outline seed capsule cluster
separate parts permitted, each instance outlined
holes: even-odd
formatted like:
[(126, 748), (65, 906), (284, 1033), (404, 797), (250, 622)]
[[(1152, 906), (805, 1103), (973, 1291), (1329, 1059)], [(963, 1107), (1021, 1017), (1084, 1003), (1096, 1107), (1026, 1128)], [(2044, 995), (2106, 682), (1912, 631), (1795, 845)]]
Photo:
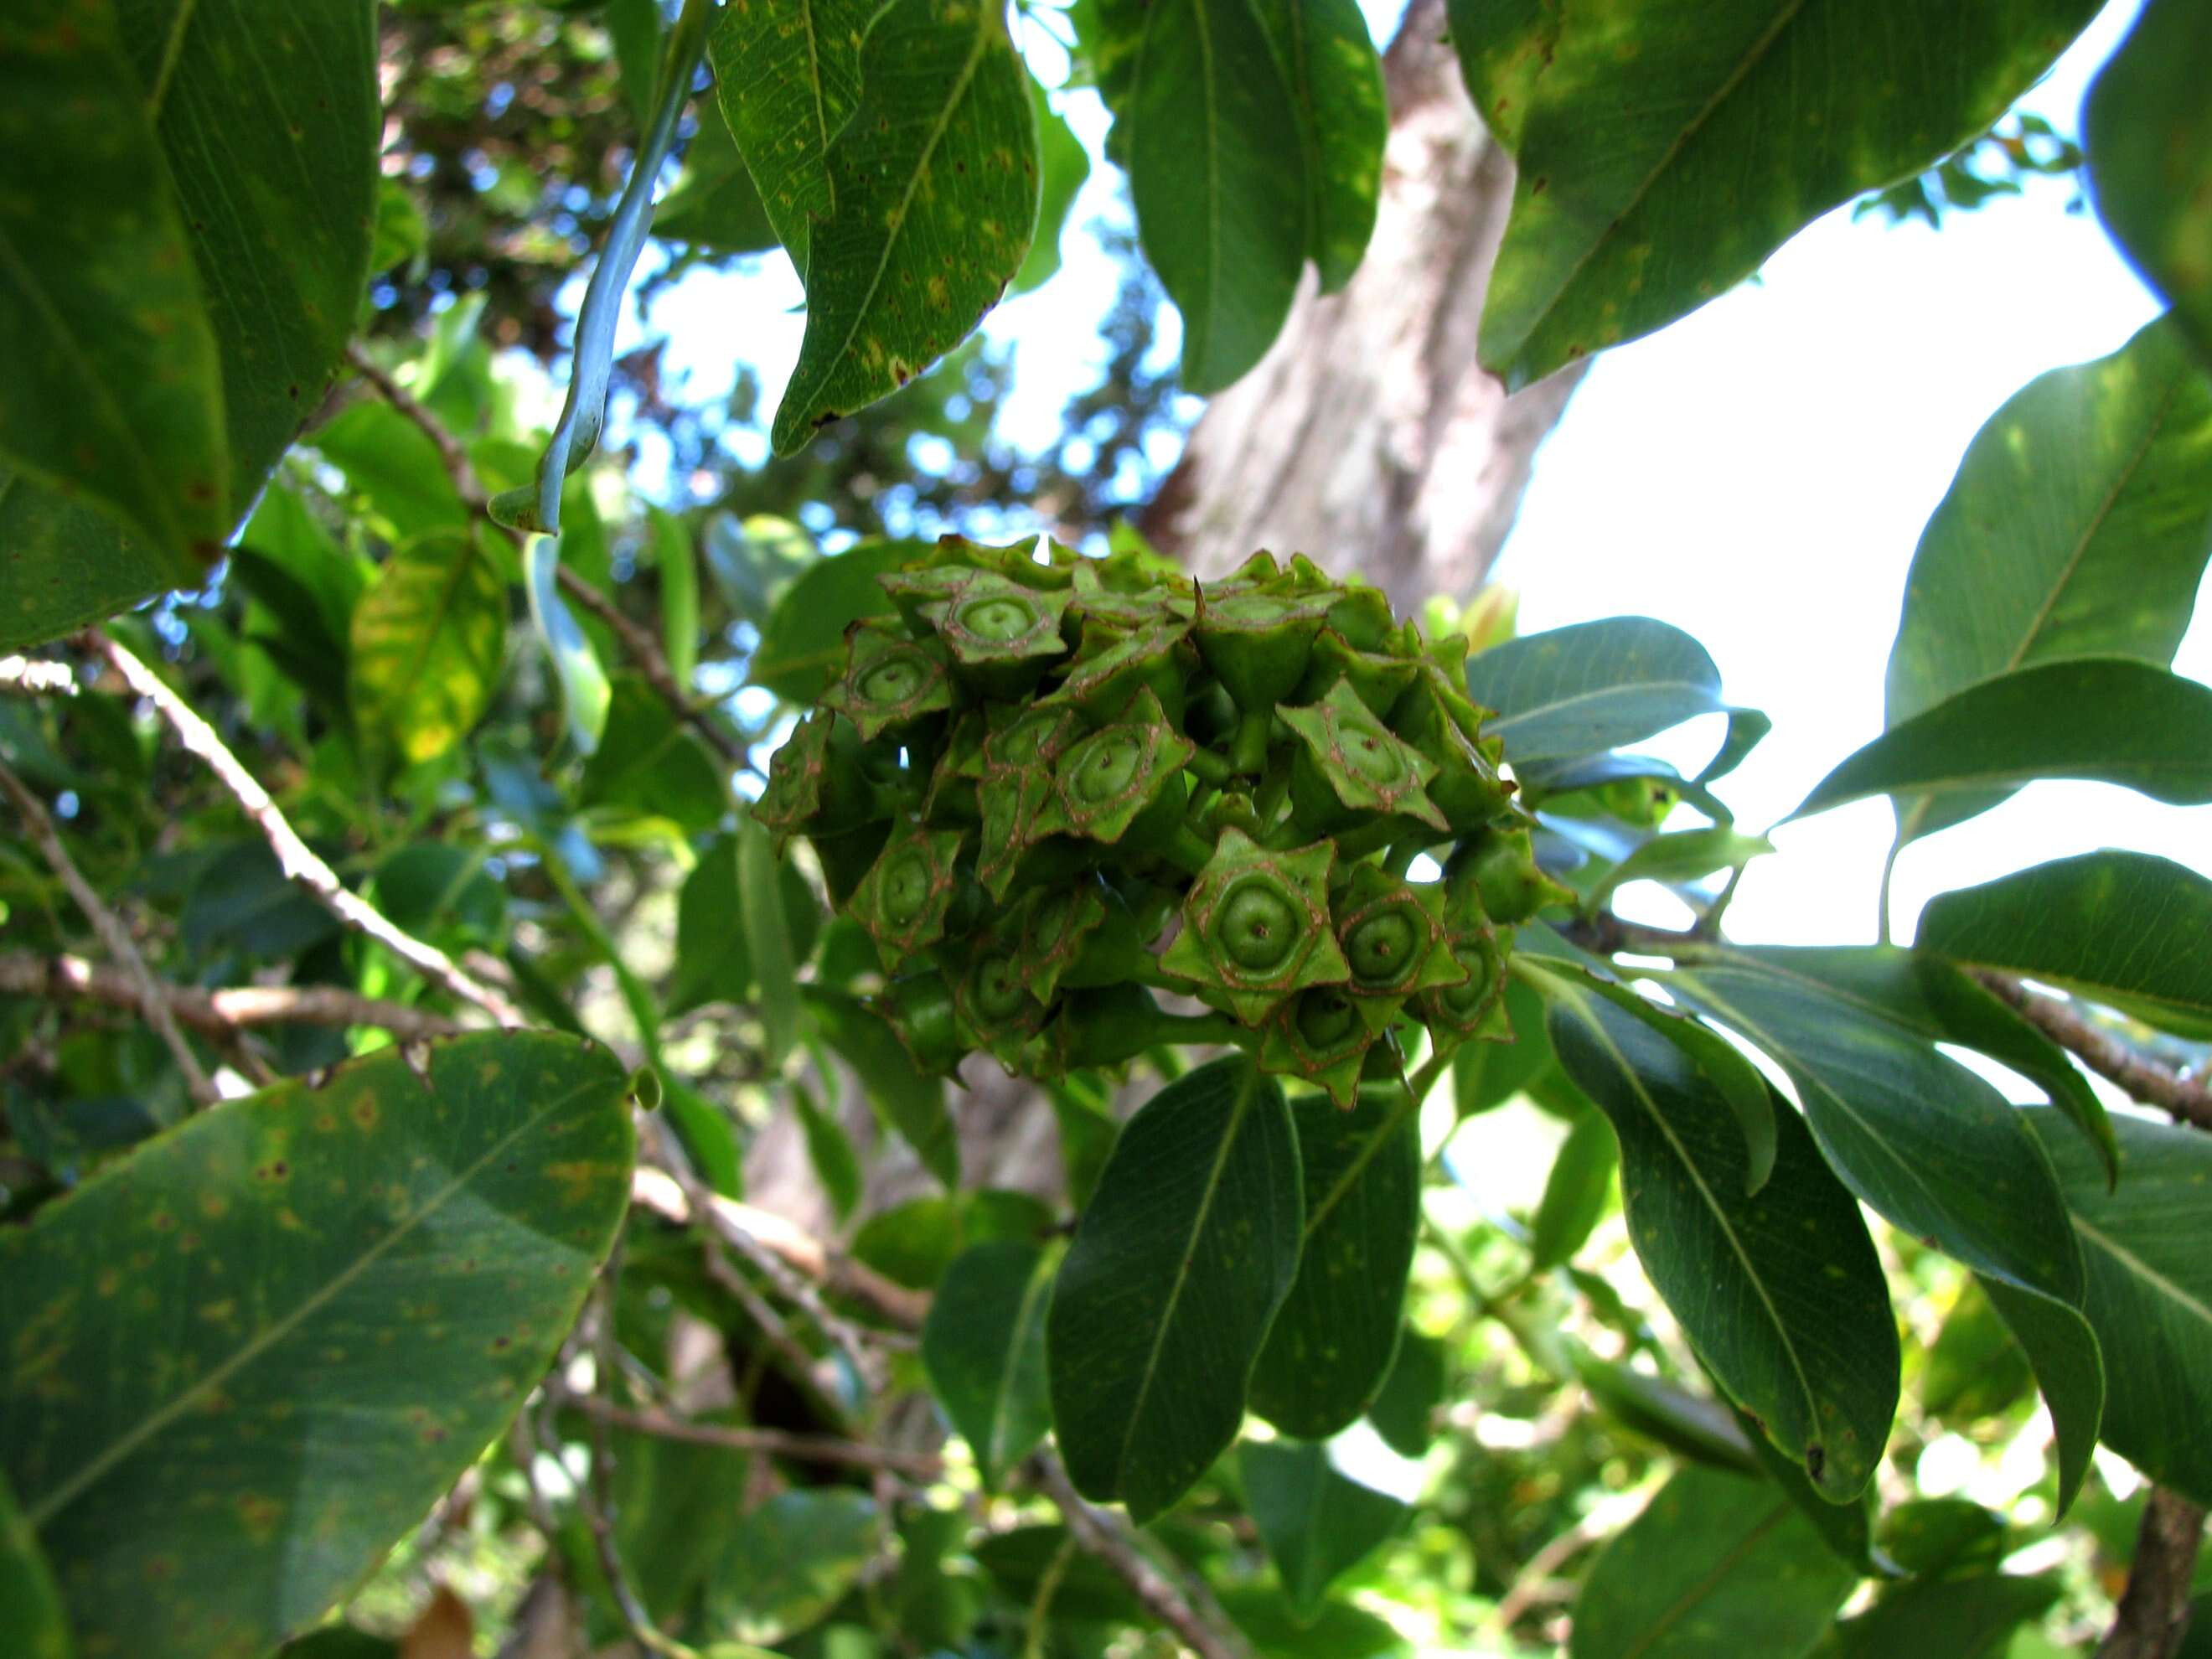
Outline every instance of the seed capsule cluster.
[[(1425, 1025), (1434, 1045), (1510, 1038), (1501, 1008), (1510, 929), (1549, 893), (1509, 814), (1510, 786), (1464, 688), (1464, 641), (1431, 647), (1371, 587), (1339, 584), (1301, 556), (1284, 568), (1261, 553), (1225, 582), (1200, 585), (1146, 553), (1089, 559), (1047, 543), (1045, 557), (947, 538), (927, 557), (881, 578), (895, 611), (854, 624), (837, 676), (776, 757), (756, 817), (781, 836), (810, 840), (836, 905), (872, 939), (887, 981), (875, 1004), (925, 1070), (947, 1073), (975, 1049), (1032, 1076), (1121, 1062), (1164, 1042), (1242, 1042), (1267, 1069), (1308, 1080), (1349, 1106), (1361, 1079), (1399, 1076), (1410, 1024)], [(1405, 872), (1425, 851), (1443, 864), (1443, 881), (1411, 884)], [(1161, 994), (1182, 997), (1208, 1012), (1164, 1012)]]

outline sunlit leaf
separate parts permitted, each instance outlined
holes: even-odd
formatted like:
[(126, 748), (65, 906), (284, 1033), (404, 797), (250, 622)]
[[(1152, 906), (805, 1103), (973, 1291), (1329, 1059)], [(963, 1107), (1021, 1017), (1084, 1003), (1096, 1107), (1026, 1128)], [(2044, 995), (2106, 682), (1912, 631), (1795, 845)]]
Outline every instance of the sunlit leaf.
[(850, 118), (860, 97), (861, 44), (877, 8), (865, 0), (750, 0), (724, 8), (716, 18), (708, 45), (727, 134), (742, 154), (768, 217), (805, 276), (810, 226), (831, 214), (834, 195), (828, 160), (829, 147)]
[(1578, 757), (1641, 740), (1686, 720), (1723, 708), (1718, 671), (1704, 648), (1681, 630), (1647, 617), (1615, 617), (1522, 636), (1470, 657), (1466, 675), (1474, 702), (1498, 712), (1485, 726), (1485, 734), (1502, 738), (1515, 764), (1543, 759)]
[(507, 611), (506, 591), (472, 532), (437, 532), (417, 538), (392, 554), (356, 607), (352, 622), (352, 697), (356, 725), (365, 737), (413, 763), (436, 759), (462, 740), (485, 712), (504, 664)]
[(811, 702), (820, 696), (846, 660), (845, 631), (853, 622), (890, 613), (895, 607), (876, 578), (927, 553), (929, 544), (909, 541), (866, 542), (813, 564), (786, 589), (766, 623), (750, 665), (750, 681), (794, 702)]
[(1348, 283), (1361, 262), (1376, 222), (1389, 119), (1382, 68), (1365, 17), (1353, 0), (1263, 0), (1254, 9), (1275, 43), (1299, 129), (1307, 200), (1307, 253), (1317, 268), (1322, 293), (1339, 292)]

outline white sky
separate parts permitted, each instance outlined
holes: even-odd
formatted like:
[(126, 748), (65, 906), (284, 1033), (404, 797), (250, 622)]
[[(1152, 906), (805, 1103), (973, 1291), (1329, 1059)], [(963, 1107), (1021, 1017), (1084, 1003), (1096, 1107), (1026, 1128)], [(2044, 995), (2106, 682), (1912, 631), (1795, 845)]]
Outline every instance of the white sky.
[[(2031, 179), (2025, 195), (1948, 216), (1942, 231), (1834, 213), (1795, 238), (1748, 283), (1657, 335), (1601, 356), (1537, 459), (1533, 485), (1496, 575), (1520, 589), (1524, 633), (1615, 613), (1659, 617), (1699, 637), (1720, 666), (1729, 700), (1766, 709), (1776, 732), (1719, 791), (1752, 830), (1778, 820), (1837, 762), (1881, 732), (1883, 678), (1907, 568), (1920, 531), (1978, 427), (2038, 373), (2113, 351), (2159, 309), (2064, 180)], [(2034, 785), (2003, 807), (1907, 849), (1896, 872), (1893, 920), (1900, 940), (1932, 894), (2045, 860), (2112, 844), (2157, 852), (2212, 872), (2212, 811), (2166, 807), (2110, 785)], [(1874, 938), (1879, 872), (1892, 819), (1886, 801), (1850, 806), (1779, 831), (1780, 855), (1755, 862), (1730, 910), (1730, 933), (1744, 941), (1862, 942)], [(1094, 379), (1103, 353), (1092, 328), (1112, 300), (1118, 273), (1082, 228), (1095, 214), (1127, 215), (1121, 176), (1101, 161), (1069, 218), (1060, 276), (995, 312), (986, 327), (1018, 345), (1016, 389), (1001, 428), (1019, 441), (1043, 441), (1071, 390)], [(656, 304), (649, 331), (672, 337), (667, 363), (695, 401), (726, 393), (738, 358), (753, 363), (772, 409), (804, 331), (796, 276), (779, 255), (754, 273), (689, 276)], [(2124, 35), (2138, 0), (2117, 0), (2022, 104), (2072, 135), (2089, 81)], [(1718, 741), (1717, 718), (1644, 747), (1694, 768)], [(2175, 661), (2179, 671), (2212, 680), (2212, 624), (2200, 616)], [(1070, 122), (1097, 155), (1105, 116), (1090, 94), (1064, 102)], [(1621, 908), (1657, 922), (1680, 917), (1665, 894), (1628, 889)], [(1048, 82), (1060, 70), (1033, 32), (1024, 41)], [(1368, 0), (1379, 37), (1395, 15), (1391, 0)], [(618, 349), (644, 337), (633, 323)]]

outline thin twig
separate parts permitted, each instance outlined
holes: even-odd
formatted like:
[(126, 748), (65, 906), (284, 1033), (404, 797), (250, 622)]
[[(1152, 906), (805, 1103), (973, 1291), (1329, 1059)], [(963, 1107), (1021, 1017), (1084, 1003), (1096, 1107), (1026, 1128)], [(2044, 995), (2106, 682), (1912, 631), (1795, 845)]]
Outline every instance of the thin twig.
[[(746, 744), (714, 721), (678, 682), (661, 647), (649, 630), (627, 616), (613, 600), (566, 564), (556, 565), (556, 579), (563, 592), (589, 611), (612, 632), (655, 692), (679, 719), (690, 724), (728, 762), (746, 769), (755, 769)], [(348, 362), (396, 411), (418, 428), (431, 441), (449, 478), (465, 507), (474, 515), (489, 518), (489, 495), (461, 444), (439, 418), (356, 343), (348, 349)], [(508, 526), (499, 526), (500, 532), (520, 546), (523, 538)]]
[[(449, 1035), (461, 1029), (455, 1022), (427, 1011), (326, 986), (244, 987), (210, 989), (152, 981), (156, 1003), (180, 1024), (221, 1039), (258, 1026), (291, 1024), (383, 1029), (404, 1040)], [(131, 1009), (152, 1018), (146, 999), (149, 983), (128, 974), (70, 955), (44, 956), (27, 951), (0, 952), (0, 994), (92, 1002)]]
[(30, 659), (21, 654), (12, 653), (0, 658), (0, 695), (29, 698), (48, 696), (75, 696), (78, 689), (69, 668), (65, 664)]
[(2035, 994), (2008, 975), (1988, 970), (1975, 970), (1975, 977), (2054, 1042), (2139, 1102), (2160, 1108), (2180, 1121), (2212, 1133), (2212, 1087), (2193, 1078), (2182, 1077), (2132, 1051), (2057, 1000)]
[(2097, 1650), (2096, 1659), (2177, 1659), (2191, 1625), (2193, 1578), (2206, 1521), (2206, 1509), (2164, 1487), (2152, 1488), (2138, 1530), (2135, 1556), (2112, 1627)]
[(379, 943), (453, 996), (481, 1008), (501, 1026), (520, 1027), (528, 1023), (519, 1008), (504, 996), (471, 976), (442, 951), (404, 932), (343, 884), (330, 866), (307, 846), (264, 788), (208, 724), (130, 650), (94, 629), (84, 636), (85, 646), (102, 655), (137, 693), (149, 701), (184, 746), (206, 763), (260, 830), (276, 856), (284, 876), (301, 884), (345, 926)]
[(892, 1471), (920, 1480), (934, 1480), (943, 1473), (942, 1459), (927, 1453), (902, 1451), (828, 1436), (800, 1434), (771, 1428), (704, 1424), (657, 1410), (633, 1410), (600, 1398), (556, 1390), (556, 1402), (600, 1418), (614, 1426), (659, 1438), (822, 1464)]
[(140, 1011), (175, 1060), (192, 1100), (204, 1106), (218, 1103), (222, 1096), (191, 1049), (128, 929), (80, 872), (39, 798), (3, 763), (0, 763), (0, 789), (12, 799), (23, 820), (26, 830), (134, 986)]
[(1112, 1569), (1150, 1614), (1204, 1659), (1249, 1659), (1250, 1649), (1204, 1587), (1193, 1583), (1179, 1589), (1145, 1556), (1129, 1531), (1112, 1516), (1093, 1507), (1077, 1492), (1059, 1459), (1050, 1451), (1040, 1451), (1024, 1465), (1032, 1483), (1060, 1509), (1077, 1544)]

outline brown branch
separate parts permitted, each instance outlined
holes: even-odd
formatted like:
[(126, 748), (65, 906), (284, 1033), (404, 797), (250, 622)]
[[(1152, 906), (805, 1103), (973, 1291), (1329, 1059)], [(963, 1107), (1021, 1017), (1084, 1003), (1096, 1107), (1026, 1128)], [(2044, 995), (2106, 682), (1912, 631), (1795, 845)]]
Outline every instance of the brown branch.
[(31, 660), (20, 654), (0, 655), (0, 695), (27, 698), (46, 696), (75, 696), (78, 689), (66, 664)]
[(2096, 1659), (2173, 1659), (2180, 1652), (2191, 1623), (2193, 1575), (2206, 1522), (2206, 1509), (2166, 1489), (2154, 1486), (2139, 1527), (2135, 1556), (2112, 1627), (2096, 1651)]
[(176, 1062), (192, 1099), (202, 1106), (216, 1103), (222, 1096), (189, 1047), (126, 927), (98, 895), (76, 866), (39, 798), (3, 763), (0, 763), (0, 790), (13, 800), (28, 834), (125, 973), (137, 994), (137, 1006)]
[(1109, 1514), (1093, 1507), (1077, 1492), (1059, 1459), (1050, 1451), (1040, 1451), (1024, 1465), (1030, 1480), (1061, 1511), (1075, 1543), (1111, 1568), (1149, 1613), (1203, 1659), (1249, 1659), (1249, 1646), (1202, 1586), (1192, 1583), (1179, 1589), (1142, 1552), (1127, 1528)]
[[(648, 683), (679, 720), (691, 725), (728, 763), (749, 770), (756, 770), (745, 744), (716, 724), (678, 682), (668, 659), (650, 630), (629, 617), (616, 603), (566, 564), (556, 565), (556, 579), (563, 592), (587, 610), (615, 635)], [(489, 496), (462, 445), (436, 416), (356, 343), (349, 347), (348, 361), (392, 408), (423, 432), (435, 447), (445, 471), (466, 508), (473, 514), (489, 518)], [(523, 538), (508, 526), (499, 526), (500, 532), (519, 546)]]
[(2212, 1133), (2212, 1088), (2197, 1079), (2184, 1077), (2140, 1055), (2054, 999), (2033, 993), (2014, 978), (1992, 970), (1975, 969), (1974, 976), (2045, 1035), (2139, 1102), (2160, 1108), (2180, 1121)]
[(703, 1424), (658, 1411), (630, 1410), (599, 1398), (558, 1390), (554, 1397), (556, 1407), (570, 1407), (619, 1427), (659, 1438), (823, 1464), (888, 1470), (921, 1480), (934, 1480), (943, 1473), (943, 1460), (928, 1453), (899, 1451), (828, 1436), (806, 1435), (769, 1428)]
[[(324, 986), (245, 987), (210, 989), (151, 981), (156, 1003), (181, 1025), (220, 1039), (251, 1028), (282, 1024), (378, 1027), (404, 1040), (449, 1035), (461, 1029), (454, 1021), (426, 1011)], [(12, 951), (0, 954), (0, 993), (91, 1002), (131, 1009), (151, 1018), (146, 999), (149, 985), (129, 975), (74, 956)]]
[(149, 701), (181, 743), (210, 768), (264, 834), (287, 878), (298, 882), (345, 926), (385, 946), (423, 976), (460, 1000), (481, 1008), (501, 1026), (519, 1027), (528, 1024), (520, 1009), (501, 994), (472, 978), (442, 951), (404, 932), (343, 884), (330, 866), (307, 847), (272, 799), (209, 725), (130, 650), (95, 629), (84, 635), (84, 646), (104, 657), (136, 693)]

